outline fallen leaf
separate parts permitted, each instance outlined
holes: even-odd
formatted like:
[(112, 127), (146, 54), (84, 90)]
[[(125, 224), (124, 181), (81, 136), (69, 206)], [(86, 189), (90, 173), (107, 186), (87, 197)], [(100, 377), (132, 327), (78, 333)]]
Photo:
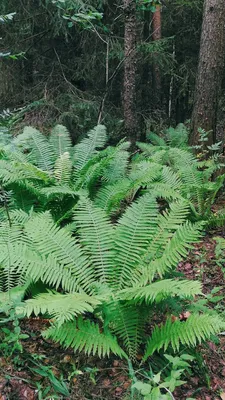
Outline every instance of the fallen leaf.
[(131, 384), (131, 381), (126, 381), (125, 383), (124, 381), (123, 388), (124, 390), (125, 388), (125, 390), (129, 388)]
[(106, 388), (110, 387), (111, 383), (112, 382), (108, 379), (104, 379), (103, 381), (103, 385), (105, 389)]
[(123, 389), (121, 387), (117, 387), (115, 390), (115, 394), (117, 397), (121, 396), (122, 392), (123, 394)]
[(225, 392), (224, 392), (220, 394), (221, 399), (224, 400), (225, 400)]

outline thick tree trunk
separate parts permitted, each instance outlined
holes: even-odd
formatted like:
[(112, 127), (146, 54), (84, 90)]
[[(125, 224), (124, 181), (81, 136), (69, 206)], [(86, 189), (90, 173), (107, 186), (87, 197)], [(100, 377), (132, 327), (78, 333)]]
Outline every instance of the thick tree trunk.
[(191, 127), (190, 144), (194, 145), (198, 144), (199, 137), (198, 128), (202, 128), (208, 132), (210, 131), (206, 145), (210, 145), (215, 141), (216, 129), (216, 118), (217, 114), (218, 98), (221, 87), (225, 53), (225, 0), (205, 0), (204, 7), (199, 62), (196, 84), (195, 93), (194, 106), (191, 121)]
[(138, 125), (137, 119), (136, 102), (136, 67), (137, 63), (136, 44), (137, 27), (136, 20), (136, 0), (124, 0), (125, 29), (124, 40), (124, 53), (125, 58), (124, 63), (124, 91), (123, 95), (124, 109), (124, 115), (125, 129), (126, 133), (132, 144), (134, 144), (137, 139)]
[[(161, 101), (161, 76), (160, 67), (156, 60), (153, 65), (153, 76), (154, 92), (155, 103), (159, 108)], [(153, 41), (156, 41), (161, 39), (161, 5), (156, 5), (156, 10), (153, 14), (152, 25), (152, 32), (153, 30), (152, 37)]]

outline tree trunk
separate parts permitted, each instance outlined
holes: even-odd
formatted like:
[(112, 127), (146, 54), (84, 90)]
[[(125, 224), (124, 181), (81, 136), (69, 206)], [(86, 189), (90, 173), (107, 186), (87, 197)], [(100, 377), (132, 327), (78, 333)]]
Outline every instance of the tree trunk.
[[(154, 91), (155, 105), (159, 107), (161, 102), (161, 76), (160, 67), (156, 60), (155, 62), (154, 60), (153, 67), (153, 77)], [(152, 31), (153, 29), (152, 37), (153, 41), (156, 41), (161, 39), (161, 5), (156, 5), (156, 10), (153, 14), (152, 25)], [(157, 60), (157, 54), (156, 52), (155, 57)]]
[(137, 118), (136, 101), (136, 67), (137, 63), (136, 44), (137, 27), (136, 26), (136, 0), (124, 0), (125, 29), (124, 40), (124, 87), (123, 99), (124, 105), (124, 114), (125, 130), (128, 137), (132, 144), (136, 143), (137, 138), (138, 126)]
[(194, 145), (198, 144), (199, 137), (198, 128), (202, 128), (209, 133), (207, 142), (204, 144), (209, 145), (215, 142), (216, 134), (216, 123), (218, 100), (219, 94), (221, 87), (225, 53), (225, 0), (205, 0), (204, 7), (201, 40), (199, 60), (195, 92), (194, 106), (191, 121), (191, 127), (190, 144)]

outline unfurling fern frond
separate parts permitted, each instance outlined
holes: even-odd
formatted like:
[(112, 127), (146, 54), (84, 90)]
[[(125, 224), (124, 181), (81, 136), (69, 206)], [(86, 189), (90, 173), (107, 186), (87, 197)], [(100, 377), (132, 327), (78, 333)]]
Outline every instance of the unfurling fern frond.
[(193, 314), (184, 322), (178, 320), (172, 321), (172, 319), (168, 319), (164, 325), (159, 326), (155, 327), (153, 331), (150, 339), (147, 346), (146, 352), (144, 356), (144, 361), (155, 352), (163, 348), (166, 350), (170, 344), (171, 344), (174, 351), (179, 351), (180, 345), (196, 346), (196, 344), (201, 342), (210, 338), (210, 336), (223, 330), (225, 326), (225, 322), (218, 316), (213, 316), (205, 314)]
[(81, 293), (63, 294), (51, 292), (46, 293), (38, 294), (34, 299), (27, 300), (24, 306), (17, 307), (16, 311), (19, 314), (25, 315), (29, 317), (33, 312), (37, 316), (40, 314), (47, 314), (54, 318), (56, 324), (59, 326), (68, 321), (72, 320), (77, 316), (86, 312), (93, 312), (96, 307), (102, 303), (99, 300), (93, 296), (88, 296), (87, 294)]
[(120, 357), (127, 357), (125, 353), (118, 344), (116, 338), (112, 336), (109, 332), (105, 332), (100, 330), (99, 325), (89, 321), (90, 320), (83, 320), (80, 316), (76, 321), (72, 322), (68, 322), (64, 324), (60, 327), (52, 327), (43, 333), (44, 337), (52, 339), (65, 347), (72, 347), (76, 351), (83, 351), (88, 355), (92, 354), (101, 357), (109, 356), (110, 352), (111, 352)]
[(97, 150), (103, 148), (105, 145), (107, 137), (106, 134), (106, 130), (105, 126), (101, 125), (97, 125), (94, 129), (89, 132), (88, 137), (84, 139), (78, 144), (74, 147), (74, 153), (75, 167), (77, 171), (81, 170), (81, 169), (88, 161), (92, 156), (96, 154)]
[(70, 153), (72, 148), (72, 144), (71, 140), (70, 135), (66, 127), (62, 125), (56, 125), (52, 130), (49, 139), (50, 145), (51, 143), (53, 150), (54, 148), (55, 157), (57, 158), (61, 157), (64, 153)]

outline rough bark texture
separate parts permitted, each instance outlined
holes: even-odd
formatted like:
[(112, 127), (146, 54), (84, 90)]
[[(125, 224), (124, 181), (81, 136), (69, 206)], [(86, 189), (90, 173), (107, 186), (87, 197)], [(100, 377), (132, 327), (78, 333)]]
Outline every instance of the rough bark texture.
[(124, 91), (123, 95), (124, 109), (124, 115), (125, 127), (126, 133), (132, 144), (134, 144), (137, 138), (138, 127), (136, 105), (136, 67), (137, 63), (136, 44), (137, 27), (136, 26), (136, 4), (135, 0), (124, 0), (125, 29), (124, 40), (124, 53), (125, 58), (124, 63)]
[[(154, 62), (153, 67), (153, 74), (154, 92), (154, 96), (156, 105), (159, 106), (161, 102), (161, 76), (159, 64), (156, 62)], [(153, 14), (152, 25), (152, 31), (153, 29), (152, 37), (153, 41), (156, 41), (161, 39), (161, 5), (156, 5), (156, 10)]]
[(191, 128), (190, 145), (196, 145), (199, 139), (198, 128), (201, 127), (207, 131), (211, 131), (208, 137), (208, 142), (205, 144), (211, 144), (215, 141), (216, 129), (216, 118), (217, 114), (218, 98), (221, 87), (225, 53), (225, 0), (205, 0), (204, 7), (199, 62), (196, 84), (194, 105), (191, 122)]

